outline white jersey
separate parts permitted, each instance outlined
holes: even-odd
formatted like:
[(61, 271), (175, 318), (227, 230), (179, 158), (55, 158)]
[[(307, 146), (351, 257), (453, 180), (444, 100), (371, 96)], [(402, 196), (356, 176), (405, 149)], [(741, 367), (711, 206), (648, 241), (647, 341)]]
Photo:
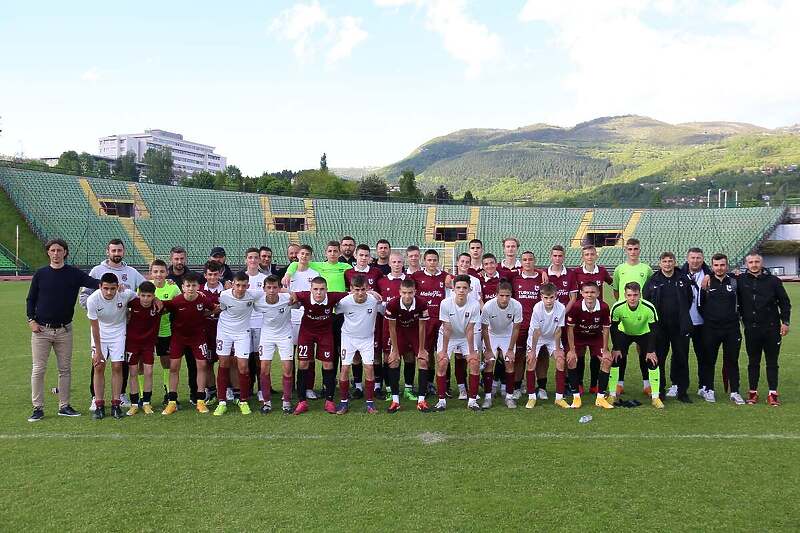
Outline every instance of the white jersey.
[(219, 294), (219, 302), (220, 312), (217, 331), (219, 336), (220, 334), (230, 335), (238, 335), (247, 332), (250, 325), (250, 320), (256, 299), (265, 299), (264, 291), (247, 291), (242, 299), (238, 299), (233, 296), (233, 289), (228, 289)]
[[(248, 274), (249, 282), (248, 291), (259, 292), (263, 293), (263, 288), (267, 275), (263, 273), (259, 272), (253, 276)], [(260, 328), (263, 320), (263, 314), (255, 310), (251, 313), (250, 328)]]
[(522, 305), (515, 298), (510, 298), (507, 307), (504, 309), (499, 306), (497, 302), (497, 298), (492, 298), (484, 304), (482, 312), (482, 325), (488, 326), (490, 334), (497, 337), (511, 337), (513, 332), (513, 328), (515, 324), (521, 324), (522, 320)]
[(441, 323), (449, 323), (451, 330), (450, 335), (451, 339), (466, 339), (466, 328), (469, 323), (475, 324), (479, 323), (481, 314), (480, 305), (474, 300), (467, 298), (465, 304), (460, 308), (455, 302), (455, 297), (444, 298), (440, 305), (439, 316)]
[(342, 337), (365, 339), (374, 337), (375, 324), (380, 305), (380, 301), (368, 293), (365, 303), (356, 303), (352, 294), (342, 299), (336, 306), (336, 314), (342, 314), (344, 317), (344, 322), (342, 328)]
[(102, 343), (112, 342), (120, 338), (125, 339), (127, 320), (127, 304), (137, 296), (133, 290), (119, 290), (111, 300), (104, 299), (101, 290), (97, 290), (87, 298), (87, 317), (91, 320), (99, 320), (100, 339)]
[(558, 327), (564, 327), (566, 311), (565, 307), (560, 301), (555, 301), (552, 311), (548, 313), (545, 308), (544, 302), (540, 301), (533, 308), (529, 332), (529, 338), (528, 345), (530, 346), (535, 330), (540, 330), (540, 335), (539, 344), (541, 345), (554, 342), (554, 335)]
[[(88, 274), (95, 279), (100, 279), (104, 273), (113, 273), (117, 278), (120, 288), (127, 288), (136, 291), (141, 283), (146, 280), (143, 275), (133, 268), (122, 262), (119, 267), (113, 268), (109, 265), (109, 261), (107, 260), (92, 268)], [(87, 299), (96, 289), (85, 288), (81, 293), (79, 299), (81, 306), (85, 308)]]
[[(304, 271), (297, 270), (290, 279), (289, 288), (290, 292), (299, 292), (301, 291), (310, 292), (311, 288), (311, 280), (320, 276), (318, 272), (313, 269), (309, 268)], [(300, 307), (291, 311), (293, 324), (299, 326), (302, 320), (303, 314), (303, 309), (301, 305)]]
[[(480, 281), (476, 276), (468, 275), (470, 279), (470, 291), (467, 298), (474, 300), (480, 304), (482, 301), (482, 287)], [(450, 297), (454, 296), (453, 289), (448, 288), (446, 291), (446, 297)]]
[(277, 340), (291, 339), (292, 335), (291, 312), (294, 305), (290, 304), (290, 295), (286, 293), (280, 293), (278, 296), (278, 302), (274, 304), (267, 303), (265, 298), (257, 300), (255, 307), (259, 312), (263, 313), (263, 320), (259, 327), (261, 328), (261, 339), (272, 341)]

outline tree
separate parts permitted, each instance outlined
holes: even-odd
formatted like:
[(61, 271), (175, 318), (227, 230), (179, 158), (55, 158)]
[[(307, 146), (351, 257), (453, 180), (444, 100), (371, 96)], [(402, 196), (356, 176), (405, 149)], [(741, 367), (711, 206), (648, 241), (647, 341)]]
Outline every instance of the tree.
[(86, 152), (82, 152), (78, 157), (79, 162), (80, 166), (80, 172), (83, 174), (90, 174), (94, 172), (95, 165), (95, 161), (94, 157), (90, 154)]
[(466, 190), (464, 194), (463, 201), (464, 205), (472, 205), (476, 203), (475, 198), (474, 198), (472, 193), (470, 190)]
[(94, 172), (98, 177), (105, 178), (109, 177), (111, 173), (111, 170), (107, 162), (103, 160), (96, 161), (94, 168)]
[(399, 182), (399, 198), (406, 201), (413, 202), (420, 201), (421, 193), (416, 184), (414, 170), (406, 170), (402, 172)]
[(227, 188), (227, 184), (228, 176), (225, 172), (220, 171), (214, 174), (214, 190), (224, 190)]
[(68, 171), (77, 173), (81, 172), (81, 162), (78, 154), (73, 150), (62, 152), (59, 158), (58, 162), (56, 166), (61, 169)]
[(237, 191), (244, 192), (246, 189), (245, 178), (241, 171), (236, 165), (227, 166), (225, 172), (228, 177), (228, 180), (231, 185), (235, 187)]
[(139, 172), (136, 165), (136, 156), (134, 152), (129, 152), (124, 156), (118, 157), (114, 165), (114, 171), (115, 177), (131, 180), (135, 180), (139, 178)]
[(327, 173), (328, 169), (327, 158), (326, 153), (323, 153), (320, 160), (320, 170)]
[(203, 189), (214, 189), (215, 183), (215, 176), (213, 173), (206, 171), (200, 171), (188, 176), (181, 178), (180, 183), (181, 186)]
[(364, 177), (359, 183), (358, 194), (361, 199), (372, 199), (380, 201), (386, 200), (388, 195), (388, 186), (385, 181), (375, 174)]
[(170, 148), (149, 148), (144, 155), (143, 162), (148, 165), (147, 176), (153, 183), (164, 184), (170, 184), (173, 178), (173, 160)]
[(443, 185), (439, 185), (435, 192), (435, 203), (440, 204), (444, 204), (451, 203), (453, 198), (447, 188)]

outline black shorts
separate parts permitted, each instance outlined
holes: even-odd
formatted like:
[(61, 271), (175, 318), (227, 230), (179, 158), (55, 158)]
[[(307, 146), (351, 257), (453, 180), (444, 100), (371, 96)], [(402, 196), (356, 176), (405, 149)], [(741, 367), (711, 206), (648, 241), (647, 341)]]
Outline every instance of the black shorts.
[(166, 337), (157, 337), (156, 346), (156, 354), (161, 357), (169, 356), (169, 351), (171, 340), (171, 335)]
[(626, 357), (630, 347), (632, 344), (636, 344), (639, 348), (642, 354), (646, 354), (648, 350), (646, 343), (646, 335), (635, 336), (624, 334), (622, 334), (620, 344), (618, 348), (621, 353), (622, 357)]

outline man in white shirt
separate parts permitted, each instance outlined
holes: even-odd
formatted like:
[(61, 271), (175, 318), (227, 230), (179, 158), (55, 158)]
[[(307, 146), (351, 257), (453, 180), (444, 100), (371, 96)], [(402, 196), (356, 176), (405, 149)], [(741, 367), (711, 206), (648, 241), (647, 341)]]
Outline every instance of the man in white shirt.
[[(263, 396), (260, 388), (259, 355), (258, 351), (261, 334), (260, 330), (263, 317), (262, 313), (257, 311), (253, 308), (250, 319), (249, 327), (250, 339), (250, 352), (248, 362), (248, 368), (250, 376), (257, 376), (258, 386), (258, 400), (263, 402)], [(247, 249), (245, 253), (246, 267), (244, 272), (248, 275), (249, 281), (248, 289), (259, 293), (263, 292), (264, 281), (268, 275), (260, 271), (260, 252), (258, 248), (252, 247)]]
[(478, 303), (468, 297), (470, 290), (470, 277), (465, 275), (456, 275), (454, 283), (453, 296), (444, 299), (440, 305), (439, 314), (441, 325), (437, 345), (437, 358), (436, 373), (437, 389), (439, 400), (434, 409), (443, 412), (446, 408), (446, 398), (447, 386), (446, 371), (449, 365), (450, 357), (456, 354), (467, 355), (467, 364), (469, 375), (469, 399), (467, 407), (474, 411), (479, 411), (480, 407), (477, 403), (477, 391), (479, 379), (480, 363), (478, 353), (474, 344), (474, 331), (475, 325), (480, 319), (480, 307)]
[(484, 385), (485, 397), (482, 409), (489, 409), (492, 404), (492, 393), (493, 371), (498, 356), (505, 365), (505, 374), (506, 390), (505, 403), (508, 408), (516, 408), (516, 403), (513, 397), (515, 376), (514, 368), (517, 338), (519, 334), (522, 321), (522, 306), (519, 301), (511, 297), (513, 289), (511, 283), (504, 280), (498, 285), (497, 296), (488, 301), (484, 305), (481, 316), (483, 341), (485, 346), (484, 359), (485, 366), (484, 373)]
[[(480, 280), (469, 273), (471, 268), (471, 257), (468, 253), (463, 253), (458, 256), (456, 264), (457, 274), (470, 276), (470, 290), (468, 298), (477, 302), (483, 308), (482, 290)], [(456, 357), (454, 361), (456, 382), (459, 390), (459, 400), (467, 400), (468, 398), (466, 387), (467, 376), (466, 365), (466, 359), (463, 357)], [(482, 352), (483, 344), (481, 333), (482, 324), (479, 321), (474, 328), (474, 345), (479, 357)], [(453, 290), (449, 287), (446, 293), (448, 297), (453, 295)]]
[(539, 356), (543, 354), (545, 359), (549, 357), (554, 358), (559, 353), (563, 358), (562, 339), (562, 330), (565, 324), (566, 306), (558, 300), (558, 290), (554, 284), (548, 283), (542, 286), (540, 291), (541, 301), (536, 303), (533, 310), (527, 338), (527, 355), (526, 378), (528, 397), (526, 408), (531, 409), (535, 407), (537, 396), (536, 392), (537, 376), (537, 369), (542, 367), (538, 363)]
[(335, 311), (345, 318), (342, 326), (340, 385), (341, 400), (337, 410), (337, 414), (346, 414), (349, 410), (349, 373), (357, 352), (365, 368), (366, 378), (365, 391), (367, 412), (373, 414), (377, 412), (374, 405), (374, 383), (375, 379), (374, 364), (375, 360), (374, 347), (374, 336), (376, 319), (380, 308), (381, 300), (380, 295), (373, 291), (368, 290), (367, 276), (360, 274), (350, 278), (350, 294), (337, 303)]
[(125, 359), (125, 348), (127, 313), (127, 304), (136, 297), (136, 292), (123, 288), (119, 290), (119, 283), (115, 274), (107, 272), (101, 276), (99, 289), (86, 299), (87, 316), (90, 321), (95, 404), (94, 419), (100, 420), (105, 417), (104, 398), (104, 372), (107, 358), (111, 360), (112, 366), (112, 415), (119, 420), (124, 416), (121, 406), (120, 396), (123, 376), (123, 363)]

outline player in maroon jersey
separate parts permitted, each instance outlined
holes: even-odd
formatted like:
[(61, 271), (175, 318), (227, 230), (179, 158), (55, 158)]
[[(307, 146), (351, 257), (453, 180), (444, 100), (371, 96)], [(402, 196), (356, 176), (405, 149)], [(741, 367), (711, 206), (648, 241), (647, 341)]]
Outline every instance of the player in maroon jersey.
[(306, 397), (306, 373), (314, 358), (321, 361), (325, 399), (324, 410), (332, 415), (337, 412), (333, 401), (335, 392), (336, 374), (334, 363), (333, 315), (336, 304), (350, 293), (344, 292), (328, 292), (326, 280), (322, 277), (316, 277), (311, 282), (311, 290), (294, 293), (296, 299), (303, 307), (303, 315), (298, 337), (298, 367), (297, 390), (299, 402), (293, 414), (298, 415), (308, 411), (308, 405)]
[[(570, 297), (571, 305), (568, 306), (568, 310), (580, 303), (582, 284), (587, 281), (593, 282), (597, 285), (599, 292), (598, 298), (603, 301), (603, 284), (612, 284), (613, 278), (604, 267), (597, 264), (598, 254), (596, 248), (591, 245), (582, 246), (582, 264), (572, 270), (572, 277), (570, 283)], [(590, 393), (595, 394), (600, 368), (599, 358), (590, 358)], [(579, 357), (577, 369), (579, 388), (583, 391), (583, 379), (585, 371), (585, 358)]]
[(406, 250), (406, 255), (407, 265), (405, 269), (405, 273), (409, 276), (414, 273), (422, 270), (422, 266), (420, 265), (421, 253), (419, 246), (415, 245), (409, 245)]
[[(525, 369), (525, 363), (527, 351), (527, 341), (533, 308), (540, 300), (540, 289), (544, 283), (542, 274), (535, 268), (536, 260), (534, 253), (530, 251), (524, 251), (521, 256), (521, 268), (518, 274), (512, 281), (513, 297), (522, 305), (523, 317), (516, 345), (514, 375), (515, 385), (514, 400), (518, 399), (521, 395), (521, 384)], [(532, 394), (537, 391), (529, 390), (527, 394)]]
[(146, 281), (139, 286), (138, 292), (139, 298), (131, 300), (128, 304), (129, 315), (125, 340), (125, 351), (129, 366), (129, 379), (131, 406), (127, 413), (128, 417), (138, 413), (139, 407), (138, 375), (140, 364), (142, 367), (144, 379), (142, 394), (142, 408), (145, 414), (152, 414), (151, 400), (152, 394), (154, 354), (156, 340), (160, 325), (163, 308), (161, 304), (155, 306), (155, 286), (152, 282)]
[[(383, 277), (383, 273), (377, 264), (372, 263), (371, 248), (365, 244), (359, 244), (355, 250), (355, 262), (352, 269), (346, 270), (344, 274), (346, 288), (350, 291), (350, 283), (355, 276), (360, 275), (364, 277), (367, 283), (367, 290), (375, 290), (379, 279)], [(356, 354), (352, 365), (353, 383), (354, 387), (352, 397), (357, 400), (364, 397), (363, 382), (363, 366), (360, 354)], [(376, 329), (374, 361), (375, 379), (376, 388), (380, 385), (382, 377), (381, 352), (382, 343), (379, 336), (383, 325), (376, 320)]]
[(439, 306), (446, 296), (446, 287), (451, 283), (451, 275), (439, 269), (439, 255), (436, 250), (430, 249), (424, 253), (424, 269), (411, 275), (416, 284), (417, 296), (426, 300), (430, 317), (426, 324), (426, 333), (424, 346), (429, 355), (428, 374), (427, 372), (429, 386), (433, 384), (435, 372), (435, 362), (432, 357), (437, 353), (436, 346), (440, 327), (439, 316)]
[(417, 397), (417, 409), (422, 412), (429, 412), (429, 407), (425, 399), (427, 388), (428, 375), (427, 371), (429, 355), (424, 345), (426, 332), (426, 323), (429, 319), (428, 307), (425, 299), (416, 296), (415, 283), (411, 278), (401, 280), (398, 297), (388, 300), (384, 313), (388, 327), (390, 342), (390, 348), (387, 358), (388, 370), (387, 375), (392, 393), (392, 402), (388, 409), (391, 414), (400, 410), (399, 397), (399, 362), (401, 357), (406, 361), (410, 360), (419, 360), (419, 393)]
[(469, 241), (468, 246), (470, 261), (470, 266), (468, 274), (477, 277), (479, 272), (482, 270), (482, 258), (484, 253), (483, 242), (479, 239), (476, 238)]
[[(209, 355), (205, 334), (205, 318), (214, 311), (214, 305), (207, 296), (199, 292), (200, 275), (189, 271), (184, 277), (182, 287), (183, 292), (174, 298), (164, 302), (165, 309), (172, 313), (172, 334), (169, 351), (170, 357), (169, 401), (162, 414), (170, 415), (177, 411), (177, 388), (179, 380), (180, 365), (184, 350), (189, 350), (197, 363), (197, 372), (198, 390), (204, 389), (206, 381), (207, 359)], [(200, 413), (208, 413), (204, 400), (198, 400), (196, 408)]]
[[(389, 258), (390, 272), (378, 280), (376, 290), (381, 295), (384, 306), (400, 296), (400, 288), (402, 281), (410, 277), (403, 272), (404, 262), (402, 254), (398, 252), (392, 252)], [(376, 347), (376, 353), (380, 352), (383, 357), (383, 365), (382, 372), (384, 379), (388, 385), (389, 366), (386, 360), (390, 352), (391, 347), (388, 322), (381, 317), (380, 322), (381, 326), (380, 337), (381, 346), (379, 351)], [(413, 356), (403, 359), (405, 384), (408, 394), (407, 399), (414, 399), (412, 388), (417, 357)], [(396, 395), (402, 391), (387, 388), (386, 395), (387, 401), (392, 393)], [(378, 332), (376, 332), (376, 342), (378, 342)]]
[(575, 368), (579, 359), (584, 357), (587, 347), (592, 358), (598, 360), (598, 369), (600, 361), (611, 357), (608, 345), (611, 322), (610, 317), (610, 310), (607, 304), (600, 299), (597, 285), (594, 281), (588, 280), (581, 285), (581, 301), (574, 306), (566, 315), (566, 321), (569, 350), (565, 356), (569, 379), (573, 390), (573, 401), (571, 407), (563, 400), (564, 386), (563, 372), (564, 362), (557, 359), (557, 384), (556, 405), (563, 407), (581, 408), (580, 392), (578, 390), (578, 377)]
[(518, 274), (521, 268), (521, 262), (517, 259), (517, 255), (520, 243), (518, 239), (514, 237), (505, 237), (502, 242), (504, 257), (498, 264), (497, 269), (502, 272), (509, 272), (514, 276)]

